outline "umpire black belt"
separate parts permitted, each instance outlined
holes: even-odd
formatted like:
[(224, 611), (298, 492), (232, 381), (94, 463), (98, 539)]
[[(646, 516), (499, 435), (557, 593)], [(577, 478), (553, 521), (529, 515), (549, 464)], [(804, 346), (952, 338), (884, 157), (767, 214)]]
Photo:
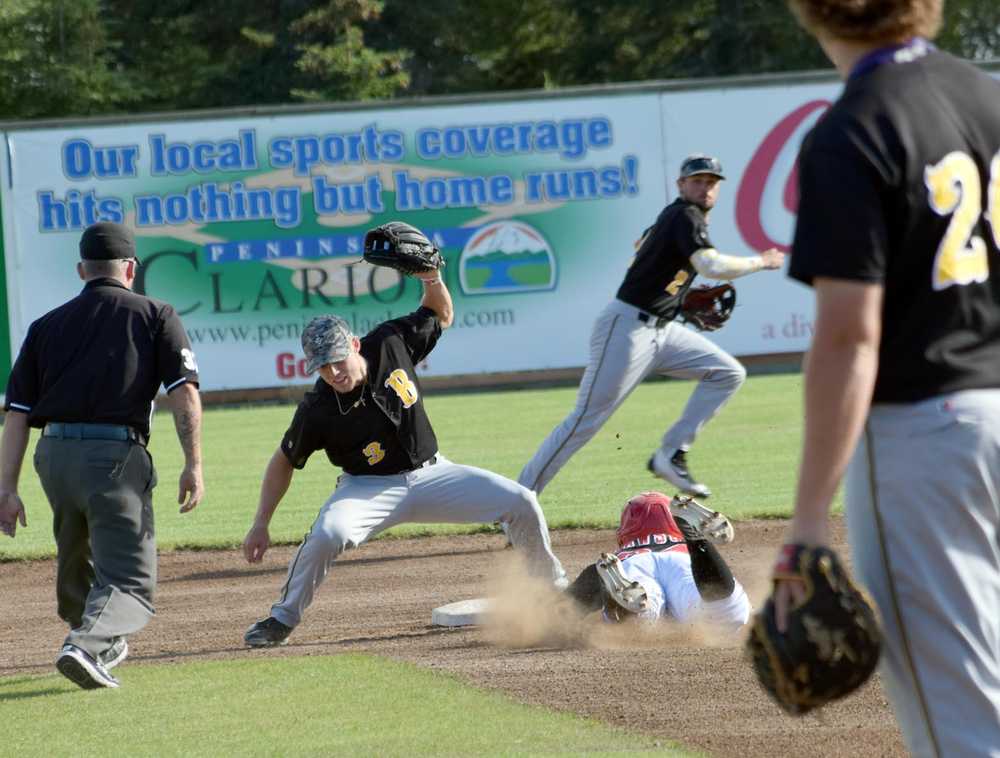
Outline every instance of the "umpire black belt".
[(69, 439), (109, 440), (116, 441), (130, 441), (145, 446), (147, 441), (145, 437), (132, 427), (124, 425), (101, 424), (91, 423), (74, 423), (50, 422), (44, 426), (42, 436)]
[(665, 317), (659, 317), (649, 313), (639, 310), (637, 316), (638, 320), (651, 326), (658, 328), (662, 328), (672, 321), (673, 319)]

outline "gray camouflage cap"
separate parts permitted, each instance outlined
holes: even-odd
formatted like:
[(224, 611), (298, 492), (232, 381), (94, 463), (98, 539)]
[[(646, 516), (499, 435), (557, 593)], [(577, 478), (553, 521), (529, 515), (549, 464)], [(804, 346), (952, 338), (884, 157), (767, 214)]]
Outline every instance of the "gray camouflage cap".
[(322, 315), (312, 319), (303, 330), (301, 337), (301, 343), (307, 362), (306, 371), (311, 373), (328, 364), (345, 360), (351, 353), (351, 341), (352, 333), (348, 324), (344, 319), (334, 315)]

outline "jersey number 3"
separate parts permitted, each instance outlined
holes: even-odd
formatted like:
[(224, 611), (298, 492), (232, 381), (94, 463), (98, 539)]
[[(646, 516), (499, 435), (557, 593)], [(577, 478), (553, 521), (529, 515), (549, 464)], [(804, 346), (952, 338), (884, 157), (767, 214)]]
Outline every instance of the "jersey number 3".
[(362, 449), (362, 453), (366, 458), (367, 462), (372, 467), (384, 459), (386, 453), (379, 442), (375, 441), (368, 444)]
[(385, 382), (385, 386), (391, 389), (399, 396), (402, 401), (404, 408), (408, 408), (417, 402), (419, 395), (415, 384), (411, 381), (406, 372), (402, 369), (394, 369)]
[(991, 161), (990, 181), (987, 189), (988, 209), (983, 213), (982, 190), (978, 166), (968, 154), (958, 151), (947, 154), (939, 163), (925, 167), (924, 180), (929, 192), (929, 203), (932, 209), (941, 216), (951, 215), (951, 219), (936, 252), (932, 276), (933, 290), (942, 290), (951, 286), (985, 282), (989, 277), (987, 247), (982, 237), (973, 234), (981, 213), (989, 220), (995, 242), (1000, 248), (1000, 152)]

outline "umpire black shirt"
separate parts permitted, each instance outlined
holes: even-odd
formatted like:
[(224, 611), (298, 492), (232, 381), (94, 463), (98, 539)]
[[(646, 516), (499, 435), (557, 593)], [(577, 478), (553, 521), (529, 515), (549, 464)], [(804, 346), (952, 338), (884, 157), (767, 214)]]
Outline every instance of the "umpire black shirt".
[(30, 427), (43, 427), (48, 421), (118, 424), (131, 426), (148, 438), (153, 402), (161, 383), (168, 392), (186, 382), (198, 383), (197, 365), (179, 317), (170, 305), (134, 292), (112, 278), (99, 278), (88, 281), (79, 295), (32, 322), (11, 373), (6, 390), (5, 408), (27, 413)]

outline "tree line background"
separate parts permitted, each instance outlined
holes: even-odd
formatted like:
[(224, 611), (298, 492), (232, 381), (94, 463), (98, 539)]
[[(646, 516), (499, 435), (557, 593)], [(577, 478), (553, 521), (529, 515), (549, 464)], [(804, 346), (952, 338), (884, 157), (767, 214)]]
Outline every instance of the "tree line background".
[[(781, 0), (263, 0), (0, 0), (0, 120), (29, 119), (326, 101), (345, 101), (559, 87), (617, 82), (811, 70), (831, 67), (816, 43), (799, 28)], [(936, 44), (965, 58), (982, 61), (1000, 57), (1000, 4), (995, 0), (946, 0), (946, 21)]]

